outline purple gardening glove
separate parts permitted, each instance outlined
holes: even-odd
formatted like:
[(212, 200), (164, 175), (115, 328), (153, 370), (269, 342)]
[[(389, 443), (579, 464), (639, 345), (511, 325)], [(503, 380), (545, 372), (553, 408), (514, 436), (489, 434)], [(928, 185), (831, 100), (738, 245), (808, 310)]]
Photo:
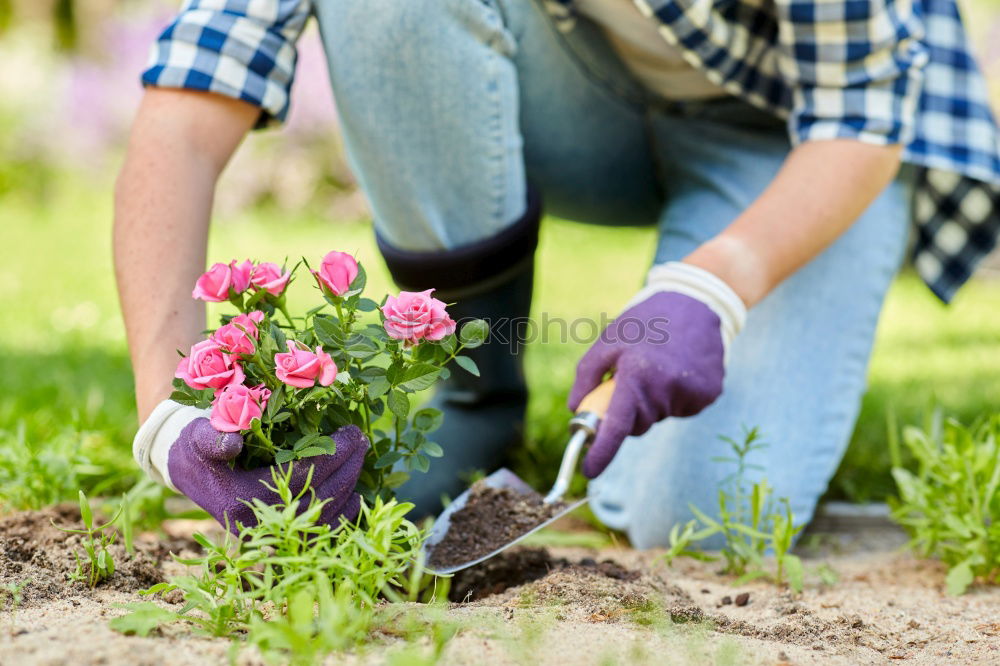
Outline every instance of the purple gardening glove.
[(655, 423), (669, 416), (690, 416), (698, 413), (718, 398), (723, 386), (725, 351), (720, 317), (713, 309), (697, 298), (674, 291), (659, 291), (627, 309), (608, 326), (578, 364), (576, 377), (569, 399), (569, 407), (575, 411), (584, 397), (601, 383), (607, 373), (612, 372), (617, 383), (610, 404), (584, 461), (583, 472), (589, 479), (597, 476), (609, 465), (627, 435), (643, 435)]
[[(253, 525), (256, 521), (250, 508), (240, 500), (260, 499), (267, 503), (278, 503), (279, 497), (261, 482), (272, 485), (272, 466), (250, 470), (234, 469), (227, 464), (238, 455), (244, 445), (240, 434), (220, 432), (211, 426), (208, 418), (197, 418), (185, 427), (169, 451), (167, 464), (171, 481), (177, 488), (224, 525), (228, 516), (230, 529), (237, 534), (236, 524)], [(334, 454), (311, 457), (294, 462), (290, 487), (295, 494), (302, 490), (311, 466), (315, 468), (310, 483), (318, 500), (329, 500), (323, 507), (318, 521), (337, 528), (341, 515), (351, 521), (358, 515), (361, 497), (354, 491), (369, 443), (362, 431), (355, 425), (341, 427), (332, 436), (337, 448)], [(301, 510), (305, 510), (309, 493), (302, 500)]]

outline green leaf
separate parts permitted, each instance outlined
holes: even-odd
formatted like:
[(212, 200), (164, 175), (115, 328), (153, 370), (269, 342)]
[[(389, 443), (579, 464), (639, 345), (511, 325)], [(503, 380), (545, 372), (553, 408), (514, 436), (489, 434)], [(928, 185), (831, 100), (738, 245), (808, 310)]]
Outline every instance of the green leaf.
[(446, 353), (451, 354), (456, 350), (457, 346), (457, 340), (455, 334), (450, 334), (437, 343)]
[(400, 460), (403, 457), (401, 453), (397, 451), (388, 451), (377, 459), (374, 465), (374, 469), (380, 469), (390, 467)]
[(339, 326), (333, 319), (328, 316), (318, 316), (313, 319), (313, 329), (320, 342), (324, 345), (338, 348), (344, 346), (344, 338)]
[(279, 422), (273, 417), (278, 413), (285, 402), (285, 390), (283, 384), (272, 392), (268, 400), (266, 411), (267, 419), (272, 423)]
[(391, 385), (395, 386), (402, 381), (405, 368), (401, 360), (396, 360), (386, 369), (386, 376)]
[(177, 620), (178, 616), (175, 612), (165, 609), (152, 602), (138, 602), (125, 605), (117, 605), (131, 611), (125, 615), (111, 619), (109, 623), (110, 628), (122, 634), (146, 637), (154, 630), (163, 625)]
[(459, 333), (459, 338), (463, 345), (468, 348), (474, 348), (482, 345), (487, 339), (489, 332), (489, 325), (485, 320), (479, 319), (475, 319), (466, 323), (461, 329)]
[(302, 405), (311, 402), (318, 402), (327, 395), (329, 390), (327, 387), (316, 386), (308, 390), (302, 400)]
[(316, 446), (309, 446), (296, 452), (298, 459), (306, 458), (321, 455), (327, 455), (330, 453), (327, 449)]
[(789, 587), (796, 592), (801, 592), (804, 584), (804, 572), (802, 562), (796, 555), (791, 554), (787, 554), (783, 556), (785, 572), (787, 576)]
[(87, 529), (91, 529), (93, 525), (93, 515), (87, 498), (83, 490), (79, 490), (78, 496), (81, 515), (81, 520)]
[(183, 405), (194, 406), (200, 399), (186, 392), (180, 391), (173, 391), (168, 399)]
[(348, 294), (352, 292), (359, 293), (364, 290), (367, 282), (367, 276), (364, 267), (358, 262), (358, 275), (350, 285)]
[(385, 376), (373, 378), (367, 387), (368, 397), (374, 400), (380, 398), (389, 390), (390, 386), (388, 379)]
[(402, 390), (394, 389), (389, 392), (387, 401), (389, 409), (398, 420), (405, 422), (409, 412), (409, 400)]
[(439, 428), (443, 422), (443, 414), (440, 410), (433, 408), (422, 408), (416, 412), (413, 418), (413, 427), (422, 432), (431, 432)]
[(296, 452), (300, 451), (308, 447), (316, 444), (321, 440), (328, 436), (317, 433), (309, 433), (299, 438), (293, 445), (292, 450)]
[(357, 309), (363, 312), (370, 312), (379, 308), (378, 303), (370, 299), (366, 298), (361, 298), (357, 304)]
[(433, 385), (440, 374), (440, 369), (428, 364), (420, 363), (416, 363), (407, 368), (403, 371), (399, 387), (409, 391), (417, 391), (426, 389)]
[(383, 478), (383, 485), (389, 489), (393, 489), (397, 488), (410, 479), (410, 475), (406, 472), (401, 470), (390, 473)]
[(963, 594), (974, 580), (974, 575), (971, 567), (969, 563), (965, 561), (951, 568), (946, 577), (946, 587), (948, 594), (956, 596)]
[[(283, 352), (287, 350), (287, 346), (286, 343), (287, 339), (282, 329), (277, 324), (272, 322), (270, 326), (271, 338), (273, 339), (275, 351), (279, 351)], [(273, 357), (271, 356), (264, 356), (269, 360)]]
[(271, 418), (269, 422), (273, 425), (289, 420), (292, 415), (290, 411), (284, 411)]
[(443, 448), (435, 442), (427, 441), (421, 446), (421, 452), (430, 457), (438, 458), (443, 456), (444, 454)]
[(386, 377), (386, 369), (378, 366), (367, 366), (352, 374), (353, 376), (360, 381), (367, 383), (379, 377)]
[(412, 465), (412, 469), (425, 473), (429, 470), (430, 462), (429, 458), (426, 455), (418, 454), (409, 459)]
[(291, 450), (285, 449), (280, 449), (275, 452), (274, 457), (276, 464), (283, 464), (292, 461), (295, 457), (295, 452)]
[(454, 360), (459, 366), (474, 376), (478, 377), (481, 375), (477, 365), (473, 359), (467, 356), (455, 356)]

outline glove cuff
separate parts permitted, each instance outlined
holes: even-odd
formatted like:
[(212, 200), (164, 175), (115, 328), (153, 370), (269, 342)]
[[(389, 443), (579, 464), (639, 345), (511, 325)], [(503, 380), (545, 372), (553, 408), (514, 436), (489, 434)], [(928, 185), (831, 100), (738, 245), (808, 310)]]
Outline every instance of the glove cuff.
[(137, 463), (149, 477), (175, 491), (177, 490), (170, 477), (167, 463), (170, 449), (177, 440), (182, 430), (195, 419), (208, 416), (211, 411), (188, 406), (169, 400), (160, 402), (140, 428), (133, 441), (133, 455)]
[(709, 271), (693, 265), (680, 262), (669, 262), (653, 266), (647, 274), (646, 284), (625, 308), (631, 307), (657, 293), (670, 291), (680, 293), (700, 301), (712, 310), (720, 319), (720, 330), (726, 355), (732, 341), (744, 326), (747, 314), (747, 309), (742, 300), (729, 285)]

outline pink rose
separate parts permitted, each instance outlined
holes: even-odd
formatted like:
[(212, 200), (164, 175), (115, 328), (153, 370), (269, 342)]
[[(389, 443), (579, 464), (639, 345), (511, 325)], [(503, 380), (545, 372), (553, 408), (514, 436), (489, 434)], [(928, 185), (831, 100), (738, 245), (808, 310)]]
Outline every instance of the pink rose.
[(396, 297), (388, 297), (382, 311), (385, 317), (384, 328), (391, 337), (402, 340), (412, 344), (424, 339), (439, 341), (456, 330), (456, 324), (448, 315), (445, 309), (445, 303), (431, 296), (433, 288), (420, 292), (402, 292)]
[(253, 266), (249, 260), (240, 265), (234, 260), (227, 264), (215, 263), (208, 271), (198, 278), (192, 294), (193, 298), (211, 302), (223, 302), (229, 300), (229, 293), (230, 287), (238, 294), (246, 290), (249, 285)]
[(258, 289), (263, 289), (274, 296), (279, 296), (285, 289), (291, 276), (291, 272), (282, 272), (282, 269), (277, 264), (270, 262), (263, 262), (256, 265), (253, 271), (251, 282), (254, 287)]
[(256, 340), (259, 335), (257, 325), (265, 318), (265, 313), (261, 311), (254, 311), (247, 314), (240, 314), (232, 318), (229, 323), (241, 327), (246, 330), (248, 334)]
[(208, 271), (198, 278), (192, 294), (193, 298), (211, 302), (223, 302), (229, 299), (229, 290), (232, 280), (232, 270), (230, 265), (216, 262)]
[(232, 274), (231, 285), (235, 292), (239, 294), (245, 291), (250, 285), (252, 276), (254, 269), (254, 265), (249, 260), (245, 260), (242, 264), (237, 264), (236, 260), (232, 260), (230, 264)]
[(253, 355), (255, 349), (256, 327), (253, 328), (254, 335), (251, 337), (248, 330), (244, 330), (234, 323), (229, 323), (217, 329), (210, 339), (229, 354), (238, 355)]
[(192, 347), (187, 357), (180, 360), (174, 377), (182, 379), (188, 386), (197, 390), (208, 388), (218, 389), (231, 384), (240, 384), (245, 378), (244, 372), (233, 356), (225, 352), (221, 346), (210, 339), (199, 342)]
[(358, 264), (352, 255), (338, 251), (331, 251), (324, 257), (319, 271), (312, 271), (321, 287), (337, 296), (341, 296), (349, 290), (350, 285), (358, 275)]
[(217, 393), (213, 401), (210, 417), (210, 424), (217, 430), (224, 432), (236, 432), (249, 429), (253, 420), (261, 418), (271, 393), (263, 384), (253, 388), (240, 384), (233, 384), (226, 387)]
[(276, 375), (278, 379), (286, 384), (300, 389), (313, 387), (317, 382), (323, 386), (328, 386), (333, 383), (338, 370), (333, 360), (321, 347), (317, 347), (315, 353), (296, 341), (288, 340), (287, 346), (290, 352), (275, 354)]

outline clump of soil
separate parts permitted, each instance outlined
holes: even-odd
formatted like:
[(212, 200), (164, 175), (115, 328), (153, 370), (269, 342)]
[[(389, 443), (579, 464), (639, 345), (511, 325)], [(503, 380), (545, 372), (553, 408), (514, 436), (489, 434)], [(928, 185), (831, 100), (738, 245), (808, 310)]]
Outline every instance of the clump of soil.
[[(52, 523), (64, 527), (78, 529), (82, 527), (78, 508), (72, 505), (61, 505), (40, 511), (19, 512), (0, 518), (0, 588), (19, 587), (20, 607), (90, 592), (85, 584), (68, 580), (67, 575), (76, 569), (75, 553), (84, 554), (82, 536), (59, 531)], [(116, 571), (109, 579), (99, 584), (98, 588), (129, 592), (139, 591), (164, 580), (160, 565), (167, 558), (172, 547), (179, 550), (173, 542), (135, 542), (135, 557), (130, 558), (122, 544), (117, 542), (108, 548), (115, 561)]]
[(565, 503), (546, 504), (542, 495), (534, 491), (518, 492), (509, 488), (493, 488), (480, 481), (472, 485), (466, 505), (451, 515), (449, 528), (443, 539), (435, 545), (428, 559), (430, 566), (440, 569), (475, 560), (503, 546), (548, 520), (565, 507)]

